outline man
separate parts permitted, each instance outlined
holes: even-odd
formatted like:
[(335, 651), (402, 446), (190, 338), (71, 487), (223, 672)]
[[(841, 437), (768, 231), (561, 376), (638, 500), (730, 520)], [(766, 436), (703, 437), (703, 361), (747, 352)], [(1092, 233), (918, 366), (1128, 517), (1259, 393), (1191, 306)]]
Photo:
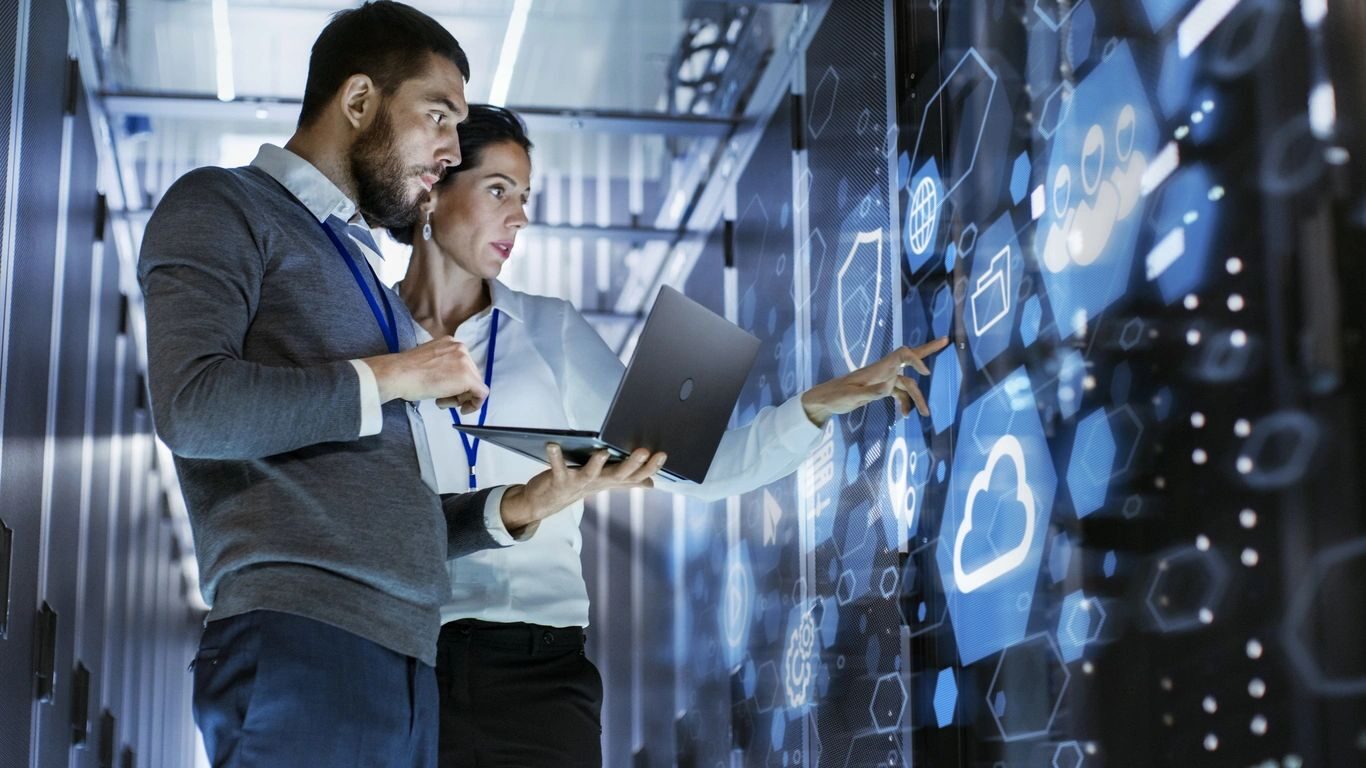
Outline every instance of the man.
[(459, 160), (457, 125), (466, 112), (467, 59), (456, 40), (429, 17), (396, 2), (376, 2), (336, 14), (314, 45), (298, 129), (284, 148), (265, 145), (251, 167), (191, 171), (168, 191), (145, 231), (138, 273), (146, 300), (150, 384), (156, 429), (174, 453), (194, 532), (205, 597), (213, 607), (194, 664), (194, 712), (214, 766), (435, 766), (437, 702), (433, 671), (439, 607), (447, 591), (446, 558), (478, 549), (513, 545), (547, 515), (600, 489), (646, 486), (666, 457), (641, 451), (620, 465), (604, 469), (605, 454), (576, 471), (562, 464), (524, 485), (438, 498), (412, 402), (433, 398), (469, 409), (489, 394), (463, 346), (447, 338), (416, 346), (412, 320), (398, 297), (377, 281), (368, 259), (379, 257), (368, 226), (406, 226), (415, 220), (418, 196)]

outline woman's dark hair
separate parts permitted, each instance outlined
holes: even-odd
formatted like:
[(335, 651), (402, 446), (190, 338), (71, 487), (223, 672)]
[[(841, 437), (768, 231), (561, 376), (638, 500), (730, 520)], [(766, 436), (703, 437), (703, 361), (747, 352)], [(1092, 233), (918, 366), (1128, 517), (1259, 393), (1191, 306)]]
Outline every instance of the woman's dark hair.
[(305, 127), (320, 115), (326, 104), (349, 77), (358, 74), (368, 75), (384, 93), (392, 93), (405, 81), (419, 76), (424, 72), (430, 53), (444, 57), (456, 65), (467, 82), (470, 74), (468, 58), (456, 39), (434, 19), (408, 5), (388, 0), (377, 0), (335, 14), (313, 44), (298, 126)]
[[(469, 116), (458, 127), (461, 161), (459, 165), (448, 168), (436, 186), (441, 187), (448, 186), (459, 173), (479, 168), (484, 150), (489, 146), (504, 142), (513, 142), (530, 154), (533, 144), (527, 135), (525, 125), (519, 116), (511, 110), (487, 104), (469, 104)], [(399, 229), (388, 229), (391, 236), (400, 243), (411, 246), (412, 234), (411, 228)]]

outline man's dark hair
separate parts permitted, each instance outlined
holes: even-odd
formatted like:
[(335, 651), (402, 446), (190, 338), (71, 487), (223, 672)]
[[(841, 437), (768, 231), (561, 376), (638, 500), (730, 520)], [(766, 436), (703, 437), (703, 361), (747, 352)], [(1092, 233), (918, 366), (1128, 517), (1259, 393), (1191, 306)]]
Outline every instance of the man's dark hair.
[(429, 53), (445, 57), (457, 66), (467, 82), (470, 74), (468, 58), (456, 39), (431, 17), (407, 5), (389, 0), (377, 0), (335, 14), (313, 44), (299, 120), (299, 127), (308, 125), (320, 114), (326, 104), (349, 77), (358, 74), (368, 75), (385, 94), (392, 94), (404, 82), (420, 75), (426, 67)]
[[(436, 187), (448, 186), (459, 173), (478, 168), (482, 161), (482, 154), (487, 147), (503, 142), (512, 142), (520, 146), (530, 154), (533, 145), (526, 132), (525, 125), (519, 116), (511, 110), (486, 104), (470, 104), (468, 118), (459, 124), (458, 129), (461, 163), (446, 170)], [(411, 245), (411, 228), (394, 228), (389, 230), (392, 237), (401, 243)]]

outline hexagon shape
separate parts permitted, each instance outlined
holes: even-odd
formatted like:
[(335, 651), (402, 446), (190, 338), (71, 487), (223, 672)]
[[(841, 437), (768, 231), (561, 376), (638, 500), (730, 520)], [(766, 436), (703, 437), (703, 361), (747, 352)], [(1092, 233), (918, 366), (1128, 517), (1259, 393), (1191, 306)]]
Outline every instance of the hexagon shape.
[(1154, 565), (1145, 601), (1150, 619), (1163, 632), (1174, 633), (1195, 630), (1213, 621), (1214, 610), (1222, 599), (1229, 581), (1229, 567), (1217, 550), (1200, 550), (1193, 546), (1185, 546), (1169, 550), (1158, 558)]
[(911, 637), (916, 637), (938, 629), (943, 623), (947, 614), (947, 602), (937, 598), (938, 590), (936, 582), (937, 572), (932, 561), (937, 547), (937, 540), (932, 540), (910, 551), (902, 572), (900, 607), (905, 625), (909, 628)]
[(1054, 752), (1051, 763), (1053, 768), (1081, 768), (1084, 762), (1084, 753), (1075, 739), (1058, 744)]
[(930, 409), (930, 416), (935, 433), (941, 433), (955, 422), (962, 378), (962, 370), (955, 350), (947, 349), (936, 356), (930, 387), (928, 402)]
[(1083, 325), (1081, 320), (1096, 317), (1126, 292), (1136, 243), (1143, 224), (1141, 177), (1160, 142), (1159, 130), (1128, 43), (1120, 43), (1080, 84), (1053, 137), (1044, 184), (1049, 199), (1036, 230), (1035, 248), (1050, 305), (1062, 338), (1072, 337)]
[(1067, 54), (1073, 68), (1077, 69), (1090, 57), (1095, 35), (1096, 19), (1094, 8), (1092, 3), (1081, 2), (1074, 5), (1067, 31)]
[(1053, 583), (1060, 583), (1067, 575), (1072, 554), (1072, 544), (1066, 533), (1058, 533), (1052, 540), (1049, 556), (1049, 574)]
[(953, 669), (948, 668), (940, 671), (936, 683), (933, 699), (937, 725), (942, 728), (952, 724), (957, 704), (958, 691)]
[[(1023, 638), (1058, 481), (1026, 369), (1019, 367), (966, 409), (961, 423), (967, 434), (960, 438), (956, 447), (936, 559), (963, 664), (970, 664)], [(1010, 544), (1004, 552), (993, 550), (985, 536), (991, 523), (975, 516), (998, 505), (1010, 518), (1005, 533), (998, 531), (997, 538)]]
[(1079, 3), (1060, 4), (1057, 0), (1035, 0), (1033, 7), (1035, 13), (1052, 31), (1057, 31), (1074, 13)]
[[(971, 173), (976, 165), (991, 106), (998, 84), (998, 77), (976, 49), (970, 48), (942, 80), (941, 84), (923, 106), (922, 119), (912, 154), (912, 168), (918, 168), (923, 157), (932, 153), (927, 149), (922, 155), (922, 145), (926, 140), (926, 129), (932, 115), (937, 120), (946, 115), (961, 125), (957, 143), (959, 149), (966, 151), (969, 160), (957, 176), (943, 180), (944, 189), (937, 202), (941, 207)], [(978, 98), (983, 88), (986, 94), (984, 98)]]
[(1015, 235), (1014, 226), (1008, 213), (998, 218), (974, 239), (971, 275), (967, 287), (963, 312), (969, 345), (975, 365), (981, 369), (1009, 348), (1019, 308), (1020, 287), (1024, 271), (1024, 256)]
[(808, 118), (809, 129), (813, 138), (819, 138), (829, 121), (833, 113), (840, 82), (840, 77), (834, 66), (829, 66), (810, 96), (811, 109)]
[[(1282, 632), (1283, 641), (1292, 663), (1313, 690), (1323, 696), (1335, 698), (1358, 697), (1366, 695), (1366, 675), (1346, 674), (1334, 668), (1333, 661), (1320, 656), (1315, 647), (1324, 648), (1330, 641), (1340, 647), (1359, 647), (1362, 640), (1359, 631), (1356, 638), (1339, 636), (1351, 630), (1333, 624), (1316, 615), (1319, 605), (1339, 605), (1341, 601), (1324, 602), (1325, 587), (1336, 579), (1350, 585), (1361, 583), (1360, 575), (1366, 571), (1366, 538), (1360, 538), (1325, 549), (1317, 554), (1308, 573), (1294, 593)], [(1306, 634), (1318, 641), (1312, 645), (1306, 641)], [(1361, 590), (1357, 588), (1346, 593), (1360, 595)], [(1326, 632), (1330, 637), (1317, 637), (1318, 633)], [(1360, 626), (1349, 622), (1352, 627)]]
[(904, 256), (912, 272), (918, 270), (935, 255), (942, 203), (945, 190), (939, 174), (937, 161), (932, 157), (920, 168), (910, 180), (902, 230)]
[(878, 678), (869, 707), (874, 729), (881, 734), (895, 730), (903, 718), (907, 697), (905, 687), (900, 675), (895, 672)]
[(1069, 83), (1064, 82), (1055, 87), (1046, 98), (1040, 112), (1040, 117), (1038, 125), (1040, 134), (1046, 139), (1051, 139), (1070, 110), (1075, 91)]
[(757, 668), (755, 694), (756, 707), (759, 712), (766, 712), (770, 711), (779, 704), (779, 693), (781, 689), (777, 667), (774, 661), (767, 660)]
[(1116, 453), (1116, 446), (1107, 414), (1103, 408), (1092, 412), (1082, 419), (1078, 426), (1067, 473), (1067, 480), (1075, 513), (1080, 519), (1101, 508), (1105, 502)]
[(1044, 736), (1050, 731), (1062, 699), (1070, 683), (1070, 674), (1050, 634), (1041, 632), (1005, 649), (999, 659), (986, 696), (988, 707), (1003, 739), (1010, 742)]
[(1025, 302), (1021, 314), (1021, 336), (1023, 344), (1027, 347), (1033, 344), (1037, 339), (1041, 328), (1042, 316), (1041, 304), (1037, 296), (1031, 296)]
[(1013, 203), (1018, 204), (1027, 196), (1032, 167), (1027, 151), (1022, 153), (1014, 160), (1009, 188)]
[(724, 642), (724, 656), (729, 667), (739, 663), (747, 651), (751, 624), (753, 619), (755, 587), (747, 543), (741, 542), (731, 550), (727, 558), (725, 586), (719, 608), (718, 622)]
[(1107, 616), (1103, 606), (1097, 599), (1087, 597), (1083, 592), (1077, 591), (1065, 596), (1059, 615), (1059, 622), (1057, 632), (1058, 645), (1062, 658), (1069, 663), (1081, 658), (1085, 646), (1099, 638)]

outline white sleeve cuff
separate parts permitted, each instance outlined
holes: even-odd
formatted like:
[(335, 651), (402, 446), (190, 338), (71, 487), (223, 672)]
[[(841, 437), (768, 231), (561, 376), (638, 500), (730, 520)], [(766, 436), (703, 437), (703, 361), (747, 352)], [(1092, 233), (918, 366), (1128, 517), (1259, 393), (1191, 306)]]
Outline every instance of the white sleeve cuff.
[(363, 437), (379, 434), (382, 429), (382, 412), (377, 381), (370, 367), (361, 360), (354, 359), (349, 361), (356, 370), (359, 380), (361, 415), (361, 424), (358, 437)]
[(774, 419), (775, 436), (778, 444), (794, 453), (805, 455), (817, 441), (822, 433), (822, 427), (815, 425), (807, 415), (801, 401), (801, 395), (795, 395), (776, 408)]
[(528, 525), (522, 531), (520, 535), (514, 537), (507, 529), (501, 516), (501, 503), (508, 486), (497, 486), (490, 491), (486, 499), (484, 518), (486, 529), (493, 540), (501, 546), (509, 546), (529, 540), (535, 533), (539, 526), (539, 522)]

